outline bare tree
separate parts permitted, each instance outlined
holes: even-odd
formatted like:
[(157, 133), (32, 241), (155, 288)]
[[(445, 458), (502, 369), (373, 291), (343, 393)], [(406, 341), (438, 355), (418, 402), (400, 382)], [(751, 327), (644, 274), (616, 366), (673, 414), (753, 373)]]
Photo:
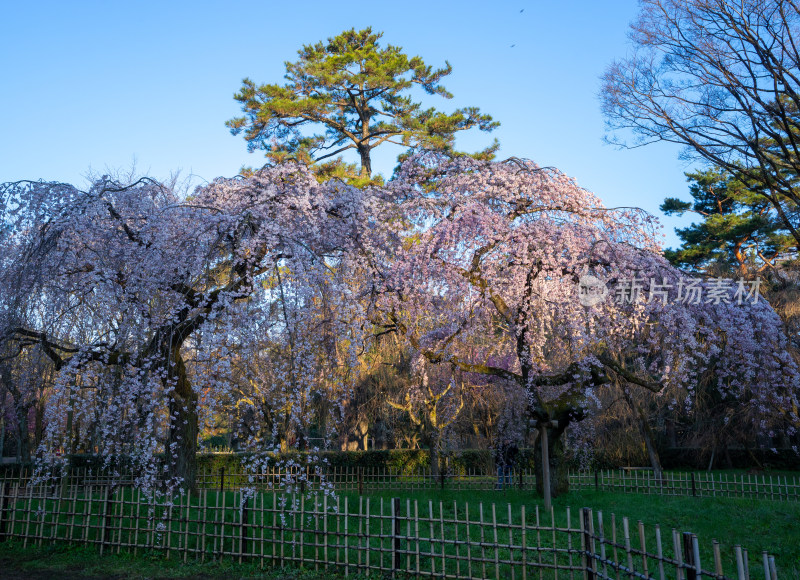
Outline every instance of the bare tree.
[(791, 0), (642, 0), (640, 14), (631, 29), (632, 51), (626, 58), (613, 62), (604, 74), (601, 100), (609, 131), (608, 140), (626, 148), (663, 140), (686, 146), (686, 157), (702, 159), (723, 168), (742, 180), (764, 182), (763, 195), (773, 204), (783, 225), (800, 249), (800, 193), (796, 188), (800, 167), (800, 53), (798, 49), (800, 17), (800, 4)]

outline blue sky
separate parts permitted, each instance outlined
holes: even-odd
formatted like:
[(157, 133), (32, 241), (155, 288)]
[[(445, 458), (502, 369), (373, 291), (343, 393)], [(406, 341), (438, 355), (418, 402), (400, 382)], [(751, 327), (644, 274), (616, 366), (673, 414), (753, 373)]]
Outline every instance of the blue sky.
[[(385, 33), (383, 40), (423, 57), (428, 64), (440, 67), (447, 59), (455, 70), (444, 84), (456, 97), (450, 101), (431, 96), (426, 103), (445, 110), (468, 105), (478, 106), (503, 124), (494, 134), (501, 142), (500, 158), (515, 156), (558, 167), (612, 206), (636, 205), (662, 217), (669, 246), (678, 243), (671, 229), (680, 222), (662, 216), (657, 208), (665, 196), (687, 197), (686, 164), (678, 159), (679, 147), (663, 144), (622, 151), (602, 143), (603, 125), (597, 96), (603, 71), (611, 60), (626, 53), (628, 25), (637, 12), (636, 0), (592, 1), (499, 0), (492, 2), (268, 2), (252, 0), (245, 2), (3, 2), (0, 15), (5, 24), (0, 40), (0, 137), (0, 181), (36, 178), (84, 184), (87, 172), (129, 168), (135, 159), (138, 170), (162, 179), (177, 169), (202, 179), (234, 175), (242, 165), (260, 166), (264, 157), (247, 153), (244, 139), (230, 135), (223, 123), (240, 112), (232, 96), (246, 75), (258, 82), (281, 82), (286, 61), (295, 59), (298, 48), (349, 29), (370, 26)], [(486, 146), (492, 137), (480, 133), (459, 139), (459, 147), (473, 150)], [(378, 171), (390, 175), (396, 151), (384, 151), (373, 164)]]

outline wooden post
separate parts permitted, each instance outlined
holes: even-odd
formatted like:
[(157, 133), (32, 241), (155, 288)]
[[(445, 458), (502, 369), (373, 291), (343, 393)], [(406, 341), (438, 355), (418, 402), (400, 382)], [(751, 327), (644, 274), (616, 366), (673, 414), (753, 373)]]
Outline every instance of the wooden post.
[(348, 520), (349, 514), (348, 497), (345, 495), (344, 502), (344, 550), (345, 572), (345, 577), (349, 577), (349, 555), (348, 550), (350, 541), (348, 531)]
[(248, 507), (249, 497), (245, 495), (243, 498), (242, 505), (240, 525), (240, 547), (239, 562), (241, 563), (242, 559), (242, 555), (246, 555), (248, 548), (247, 530), (248, 520)]
[[(500, 578), (499, 561), (499, 552), (497, 528), (496, 505), (493, 501), (492, 506), (492, 524), (494, 551), (495, 573), (495, 578)], [(441, 573), (444, 575), (444, 566)]]
[(659, 572), (659, 576), (660, 580), (664, 580), (665, 576), (664, 569), (664, 561), (662, 543), (660, 530), (660, 526), (656, 524), (655, 529), (656, 542), (657, 550), (657, 555)]
[(748, 553), (747, 549), (742, 549), (743, 554), (744, 568), (745, 576), (745, 580), (750, 580), (749, 567)]
[(632, 573), (634, 569), (634, 564), (631, 544), (630, 533), (630, 526), (628, 517), (623, 517), (623, 528), (624, 546), (626, 554), (628, 570)]
[(695, 497), (697, 496), (695, 479), (695, 475), (692, 471), (691, 476), (692, 496)]
[(719, 577), (723, 577), (723, 572), (720, 548), (719, 542), (715, 539), (712, 540), (714, 562), (714, 566), (715, 574)]
[(591, 531), (592, 525), (592, 512), (590, 508), (583, 508), (581, 512), (582, 516), (581, 526), (583, 533), (584, 559), (585, 580), (595, 580), (595, 563), (593, 545), (593, 539)]
[(202, 564), (205, 560), (206, 544), (206, 538), (208, 534), (207, 525), (208, 520), (207, 516), (208, 498), (207, 494), (208, 490), (204, 488), (201, 493), (200, 500), (202, 503), (202, 511), (200, 528), (202, 532), (200, 535), (200, 559)]
[(737, 573), (737, 580), (745, 580), (746, 575), (745, 572), (745, 567), (743, 558), (742, 549), (740, 545), (735, 545), (734, 547), (736, 563)]
[(595, 489), (596, 491), (599, 490), (599, 480), (598, 473), (597, 469), (595, 469), (594, 474), (595, 485)]
[[(599, 540), (600, 556), (600, 561), (603, 567), (602, 573), (602, 577), (608, 578), (608, 570), (605, 543), (606, 545), (603, 517), (603, 512), (599, 510), (597, 519), (598, 525), (597, 532), (597, 536)], [(553, 535), (554, 547), (556, 542), (555, 531), (555, 522), (552, 512), (551, 515), (551, 522), (553, 522)], [(557, 566), (557, 561), (554, 556), (554, 566)]]
[(220, 493), (224, 492), (225, 474), (225, 468), (223, 465), (220, 469)]
[(106, 486), (104, 496), (103, 519), (101, 534), (100, 545), (100, 554), (102, 557), (107, 538), (107, 531), (109, 523), (109, 509), (110, 505), (109, 498), (109, 488), (110, 487)]
[(549, 454), (549, 449), (547, 429), (547, 424), (542, 424), (540, 428), (540, 433), (542, 453), (542, 464), (543, 486), (544, 503), (545, 509), (549, 511), (552, 505), (551, 498), (550, 477)]
[(359, 495), (363, 495), (363, 478), (364, 480), (363, 473), (363, 467), (359, 466), (358, 469), (357, 473), (358, 493)]
[[(526, 517), (524, 503), (521, 507), (520, 525), (521, 529), (521, 540), (522, 562), (522, 580), (527, 580), (527, 556)], [(569, 529), (569, 521), (567, 524), (567, 529)]]
[(682, 535), (683, 541), (683, 553), (686, 566), (686, 580), (697, 580), (697, 574), (695, 556), (692, 539), (692, 534), (688, 532), (684, 532)]
[[(264, 546), (266, 522), (265, 517), (264, 507), (265, 499), (265, 494), (263, 491), (260, 495), (261, 499), (261, 505), (259, 521), (260, 533), (260, 569), (264, 569), (264, 557), (265, 553)], [(258, 494), (256, 497), (256, 501), (257, 503)]]
[(639, 519), (638, 524), (639, 540), (642, 559), (642, 569), (645, 576), (649, 577), (646, 543), (644, 526), (643, 522)]
[(394, 578), (396, 573), (399, 569), (400, 559), (400, 520), (399, 516), (400, 504), (400, 498), (396, 497), (392, 499), (392, 510), (391, 514), (392, 520), (392, 534), (393, 538), (392, 547), (392, 556), (391, 560), (392, 566), (392, 575)]
[(323, 559), (325, 562), (325, 568), (328, 568), (329, 561), (328, 548), (329, 541), (328, 540), (328, 514), (327, 501), (328, 497), (327, 494), (323, 496), (323, 503), (322, 507), (323, 513), (322, 519), (323, 527)]
[(770, 555), (768, 559), (769, 561), (769, 566), (770, 580), (777, 580), (777, 570), (774, 556)]
[(6, 511), (7, 513), (10, 496), (10, 482), (4, 481), (2, 488), (2, 496), (0, 499), (0, 542), (5, 541), (9, 535), (6, 530), (7, 522)]

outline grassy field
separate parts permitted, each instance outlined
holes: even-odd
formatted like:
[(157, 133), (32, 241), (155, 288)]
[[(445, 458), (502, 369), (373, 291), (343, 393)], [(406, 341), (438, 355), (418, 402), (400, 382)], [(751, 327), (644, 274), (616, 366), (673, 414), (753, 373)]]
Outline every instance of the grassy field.
[[(556, 499), (553, 507), (557, 526), (566, 524), (566, 507), (571, 507), (573, 528), (577, 525), (577, 512), (582, 506), (603, 512), (606, 523), (616, 513), (618, 528), (622, 516), (628, 516), (633, 524), (639, 519), (647, 525), (648, 548), (654, 545), (653, 524), (661, 525), (666, 548), (671, 528), (697, 533), (707, 569), (712, 538), (720, 542), (727, 575), (731, 575), (732, 546), (739, 543), (749, 550), (753, 579), (763, 577), (760, 568), (760, 551), (766, 550), (775, 555), (780, 578), (800, 578), (800, 504), (791, 502), (718, 498), (667, 497), (588, 491), (578, 491)], [(189, 577), (204, 578), (282, 578), (313, 579), (330, 577), (333, 573), (324, 569), (300, 571), (294, 568), (260, 570), (259, 563), (238, 563), (238, 558), (218, 554), (234, 551), (238, 508), (225, 510), (227, 526), (207, 524), (209, 558), (202, 564), (190, 556), (184, 564), (174, 551), (170, 560), (162, 552), (139, 549), (135, 556), (124, 552), (100, 556), (97, 547), (62, 543), (50, 545), (46, 539), (41, 547), (30, 546), (25, 549), (16, 541), (0, 544), (0, 568), (3, 578), (47, 578), (57, 573), (63, 580), (84, 574), (90, 577), (149, 578)], [(531, 518), (536, 506), (542, 507), (539, 498), (530, 492), (510, 491), (444, 491), (430, 490), (405, 494), (392, 491), (370, 494), (370, 501), (375, 511), (382, 497), (387, 508), (392, 497), (399, 497), (403, 508), (416, 502), (420, 516), (427, 517), (429, 501), (434, 505), (434, 517), (453, 518), (455, 501), (460, 519), (468, 502), (473, 520), (481, 503), (488, 518), (494, 504), (499, 521), (505, 522), (509, 504), (515, 524), (523, 505)], [(305, 554), (322, 560), (322, 554), (314, 544), (320, 535), (308, 531), (303, 537)], [(339, 497), (340, 510), (346, 496), (352, 513), (360, 503), (357, 494), (344, 494)], [(226, 506), (236, 505), (236, 497), (230, 491), (224, 498)], [(332, 516), (327, 520), (331, 530), (342, 520)], [(201, 509), (194, 505), (189, 516), (199, 519)], [(220, 537), (219, 550), (212, 548), (211, 536)], [(483, 532), (473, 528), (470, 535), (477, 542)], [(483, 555), (479, 548), (474, 548), (475, 566)], [(422, 557), (422, 570), (431, 565), (430, 559)], [(271, 507), (272, 495), (264, 495), (267, 508)], [(549, 515), (542, 514), (543, 524), (549, 525)], [(334, 555), (332, 550), (329, 560), (342, 556), (341, 551)], [(446, 528), (445, 537), (452, 537), (454, 531)], [(487, 572), (492, 577), (496, 570), (490, 565)], [(423, 542), (422, 552), (433, 549)], [(254, 513), (251, 522), (258, 523), (258, 516)], [(427, 519), (420, 527), (427, 531)], [(268, 525), (272, 522), (268, 517), (263, 522)], [(176, 533), (180, 528), (180, 522), (176, 522)], [(407, 530), (405, 521), (400, 532)]]

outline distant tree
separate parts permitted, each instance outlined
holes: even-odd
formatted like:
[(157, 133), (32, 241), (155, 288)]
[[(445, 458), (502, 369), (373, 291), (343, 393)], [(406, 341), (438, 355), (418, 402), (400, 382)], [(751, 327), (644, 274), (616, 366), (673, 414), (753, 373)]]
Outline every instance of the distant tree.
[[(797, 186), (800, 164), (800, 55), (796, 32), (800, 23), (800, 4), (789, 0), (642, 0), (640, 16), (631, 26), (632, 50), (628, 56), (611, 64), (604, 77), (601, 99), (613, 143), (635, 146), (658, 141), (672, 142), (685, 146), (687, 155), (722, 168), (743, 182), (760, 181), (764, 185), (758, 191), (774, 208), (785, 230), (792, 238), (796, 248), (800, 249), (800, 190)], [(635, 140), (629, 142), (625, 134), (632, 131)]]
[(723, 270), (736, 270), (740, 276), (753, 276), (771, 268), (793, 253), (793, 240), (786, 232), (773, 207), (763, 193), (764, 185), (758, 182), (743, 183), (724, 170), (713, 169), (686, 174), (690, 182), (690, 191), (693, 201), (688, 202), (675, 198), (667, 198), (660, 208), (668, 215), (682, 215), (689, 211), (701, 217), (701, 221), (684, 228), (679, 228), (675, 231), (683, 243), (678, 250), (666, 250), (665, 255), (675, 265), (701, 271), (711, 265), (721, 266)]
[[(317, 174), (355, 178), (356, 168), (336, 156), (354, 148), (360, 158), (359, 176), (363, 181), (372, 175), (371, 151), (383, 143), (392, 143), (407, 148), (453, 150), (455, 132), (475, 128), (489, 132), (500, 125), (474, 107), (461, 108), (448, 115), (413, 100), (410, 92), (416, 85), (427, 93), (449, 98), (453, 97), (439, 82), (453, 70), (448, 62), (444, 68), (434, 70), (418, 56), (410, 57), (393, 44), (382, 48), (378, 42), (382, 35), (367, 28), (360, 31), (353, 29), (322, 42), (302, 47), (297, 62), (286, 62), (286, 85), (271, 84), (257, 85), (247, 77), (234, 98), (242, 104), (244, 115), (226, 122), (234, 136), (243, 131), (250, 150), (264, 149), (269, 160), (278, 161), (291, 157), (306, 163), (317, 163)], [(478, 155), (489, 157), (498, 148), (496, 143)], [(310, 135), (306, 128), (318, 131)]]

